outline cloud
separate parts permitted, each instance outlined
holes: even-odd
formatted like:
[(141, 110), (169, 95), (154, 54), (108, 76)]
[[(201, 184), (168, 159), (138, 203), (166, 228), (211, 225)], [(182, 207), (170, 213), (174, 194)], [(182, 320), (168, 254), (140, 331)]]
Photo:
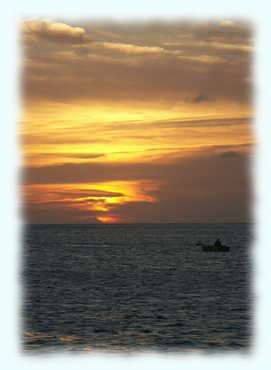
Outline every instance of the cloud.
[[(91, 211), (97, 203), (91, 199), (83, 199), (76, 203), (54, 202), (55, 197), (62, 199), (70, 196), (82, 198), (107, 197), (111, 199), (125, 196), (125, 190), (118, 186), (99, 189), (99, 183), (130, 181), (142, 183), (139, 187), (140, 195), (129, 199), (129, 202), (111, 202), (103, 214), (107, 216), (114, 216), (126, 222), (205, 222), (222, 221), (220, 222), (247, 220), (249, 216), (249, 202), (250, 186), (247, 169), (248, 157), (244, 155), (226, 154), (227, 160), (220, 154), (241, 151), (240, 146), (223, 147), (199, 151), (192, 158), (175, 158), (172, 162), (164, 163), (160, 161), (155, 161), (148, 163), (117, 163), (65, 165), (25, 169), (25, 179), (28, 184), (24, 189), (29, 189), (28, 193), (30, 197), (35, 197), (34, 191), (36, 187), (38, 198), (50, 192), (49, 202), (45, 206), (27, 200), (26, 205), (33, 208), (27, 215), (27, 220), (49, 220), (53, 211), (66, 207), (66, 214), (53, 216), (55, 221), (68, 222), (71, 218), (76, 219), (84, 215), (78, 214), (78, 207), (83, 211), (86, 206), (90, 208), (90, 218), (101, 214)], [(145, 202), (142, 195), (146, 198), (150, 196), (155, 198), (156, 202)], [(89, 190), (85, 191), (82, 187), (82, 183), (94, 186)], [(161, 186), (152, 187), (144, 186), (145, 183), (161, 184)], [(61, 194), (56, 194), (57, 189), (62, 187)], [(105, 206), (98, 198), (99, 206)], [(67, 208), (74, 203), (74, 209)]]
[(229, 150), (231, 151), (227, 151), (220, 153), (221, 158), (222, 157), (227, 158), (237, 157), (241, 155), (241, 154), (235, 151)]
[[(37, 202), (38, 203), (45, 203), (66, 202), (66, 203), (75, 201), (80, 202), (87, 202), (91, 200), (90, 198), (104, 198), (108, 197), (112, 198), (117, 197), (122, 197), (125, 195), (120, 192), (109, 191), (97, 189), (93, 188), (94, 189), (74, 188), (68, 187), (68, 190), (62, 187), (57, 186), (53, 184), (53, 186), (47, 188), (47, 198), (45, 197), (42, 201), (40, 198), (40, 194), (44, 191), (44, 187), (39, 185), (35, 186), (25, 186), (25, 195), (33, 203)], [(48, 198), (48, 194), (51, 196)]]
[(69, 224), (81, 222), (79, 221), (82, 220), (82, 222), (98, 223), (96, 216), (96, 212), (89, 210), (75, 209), (71, 212), (69, 205), (63, 203), (61, 204), (57, 203), (53, 204), (46, 204), (41, 207), (39, 204), (25, 203), (22, 209), (22, 214), (26, 221), (26, 222), (39, 224), (46, 223), (56, 224), (58, 223), (62, 224), (65, 223)]
[[(219, 164), (223, 165), (221, 155), (218, 155), (220, 149), (225, 152), (232, 151), (236, 152), (244, 149), (242, 145), (229, 146), (228, 151), (226, 146), (222, 146), (206, 147), (201, 150), (195, 150), (190, 156), (184, 158), (180, 150), (178, 156), (176, 152), (172, 157), (168, 156), (166, 161), (158, 160), (146, 163), (106, 162), (97, 163), (93, 162), (75, 164), (71, 163), (51, 165), (47, 165), (39, 167), (25, 167), (23, 174), (23, 184), (48, 184), (81, 183), (113, 181), (121, 181), (146, 179), (147, 180), (167, 179), (176, 176), (176, 171), (180, 171), (178, 173), (183, 182), (190, 176), (194, 177), (193, 172), (199, 173), (203, 168), (205, 163), (207, 168), (211, 162), (215, 165)], [(239, 155), (238, 159), (243, 163), (246, 163), (247, 157)], [(234, 164), (238, 163), (236, 162), (234, 157)]]
[[(113, 42), (111, 37), (99, 35), (99, 27), (92, 24), (83, 23), (80, 28), (50, 21), (29, 21), (24, 24), (25, 33), (24, 37), (27, 43), (22, 87), (25, 99), (42, 99), (63, 101), (89, 99), (98, 100), (122, 101), (127, 99), (140, 101), (153, 100), (173, 101), (182, 99), (186, 96), (192, 96), (197, 92), (205, 92), (217, 101), (223, 100), (246, 103), (250, 101), (251, 81), (250, 83), (251, 45), (250, 27), (246, 26), (222, 27), (218, 24), (200, 25), (196, 23), (189, 25), (182, 23), (178, 25), (168, 24), (167, 28), (155, 29), (147, 28), (142, 31), (142, 27), (106, 25), (103, 31), (117, 33), (119, 37)], [(43, 42), (49, 39), (56, 42)]]
[(233, 21), (229, 20), (223, 20), (219, 22), (219, 25), (225, 27), (234, 27), (235, 23)]
[(39, 157), (43, 157), (45, 158), (50, 157), (54, 158), (57, 156), (61, 155), (62, 158), (75, 159), (94, 159), (102, 157), (106, 156), (105, 155), (104, 153), (66, 153), (53, 152), (49, 152), (51, 153), (43, 153), (39, 154)]
[(154, 46), (143, 46), (131, 44), (121, 43), (104, 42), (97, 45), (100, 45), (106, 49), (114, 50), (128, 54), (158, 54), (164, 51), (164, 49), (160, 47)]
[[(97, 198), (106, 197), (121, 197), (125, 194), (119, 192), (105, 191), (98, 189), (78, 189), (80, 190), (75, 189), (74, 191), (51, 191), (51, 194), (62, 195), (60, 196), (76, 197), (93, 197)], [(90, 199), (85, 198), (85, 201)]]
[(28, 21), (23, 24), (23, 31), (24, 35), (38, 39), (39, 38), (54, 42), (74, 43), (78, 43), (82, 42), (86, 34), (85, 30), (80, 27), (75, 27), (62, 23), (56, 22), (49, 20), (43, 20), (39, 21), (33, 20), (35, 21)]
[(202, 93), (200, 93), (193, 97), (188, 97), (184, 100), (187, 102), (191, 103), (196, 104), (209, 101), (210, 100), (208, 96), (206, 94)]
[[(23, 90), (25, 98), (31, 99), (54, 100), (63, 101), (89, 99), (96, 100), (122, 101), (127, 99), (140, 101), (153, 100), (173, 101), (184, 97), (193, 95), (195, 91), (202, 92), (208, 91), (208, 96), (214, 97), (216, 101), (223, 100), (246, 103), (250, 101), (250, 55), (225, 49), (214, 52), (216, 54), (208, 55), (208, 51), (204, 49), (204, 55), (200, 50), (184, 51), (184, 55), (176, 57), (170, 56), (165, 52), (157, 52), (162, 48), (136, 46), (129, 43), (130, 47), (118, 45), (118, 49), (110, 49), (94, 44), (93, 49), (89, 46), (89, 51), (83, 49), (83, 55), (78, 55), (78, 50), (73, 50), (72, 56), (59, 52), (66, 47), (62, 43), (57, 50), (51, 50), (55, 44), (50, 43), (45, 50), (30, 49), (27, 56), (30, 61), (26, 64), (23, 76)], [(225, 60), (222, 64), (220, 60)]]

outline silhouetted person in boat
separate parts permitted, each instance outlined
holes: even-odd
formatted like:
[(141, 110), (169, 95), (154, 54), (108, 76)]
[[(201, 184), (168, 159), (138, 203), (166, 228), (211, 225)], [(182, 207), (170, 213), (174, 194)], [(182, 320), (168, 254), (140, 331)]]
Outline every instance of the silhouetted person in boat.
[(221, 247), (222, 245), (220, 239), (217, 239), (214, 244), (215, 247)]

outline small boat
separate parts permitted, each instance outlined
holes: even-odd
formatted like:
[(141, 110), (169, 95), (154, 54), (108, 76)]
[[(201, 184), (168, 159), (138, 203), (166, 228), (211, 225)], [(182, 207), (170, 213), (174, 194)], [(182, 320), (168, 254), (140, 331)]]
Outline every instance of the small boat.
[(215, 245), (217, 244), (211, 245), (206, 245), (200, 242), (199, 242), (195, 245), (200, 246), (201, 246), (203, 251), (208, 252), (228, 252), (230, 249), (230, 247), (225, 245), (219, 244), (221, 245)]

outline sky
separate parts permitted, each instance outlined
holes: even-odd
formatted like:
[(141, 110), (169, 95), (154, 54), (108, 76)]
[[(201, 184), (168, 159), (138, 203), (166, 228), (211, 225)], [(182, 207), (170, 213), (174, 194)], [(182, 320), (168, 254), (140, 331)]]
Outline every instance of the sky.
[(85, 22), (73, 22), (60, 19), (28, 19), (22, 25), (21, 39), (22, 47), (22, 75), (21, 82), (23, 109), (19, 130), (23, 162), (22, 174), (23, 216), (28, 223), (119, 223), (246, 222), (250, 220), (250, 201), (251, 197), (249, 163), (253, 145), (252, 121), (253, 117), (251, 67), (253, 56), (253, 36), (250, 24), (227, 20), (204, 22), (147, 22), (143, 23)]

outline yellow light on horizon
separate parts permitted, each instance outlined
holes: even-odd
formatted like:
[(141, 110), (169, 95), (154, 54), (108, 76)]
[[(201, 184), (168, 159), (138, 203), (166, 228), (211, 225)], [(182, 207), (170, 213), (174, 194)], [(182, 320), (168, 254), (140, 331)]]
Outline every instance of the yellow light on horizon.
[(108, 220), (113, 217), (110, 213), (115, 206), (120, 206), (132, 202), (145, 202), (152, 203), (156, 202), (156, 198), (148, 192), (158, 189), (162, 184), (156, 181), (136, 180), (134, 181), (113, 181), (89, 184), (90, 183), (60, 184), (30, 184), (23, 187), (25, 199), (32, 204), (43, 204), (44, 206), (52, 204), (63, 204), (68, 208), (92, 212), (96, 212), (96, 219), (102, 222), (110, 222)]

